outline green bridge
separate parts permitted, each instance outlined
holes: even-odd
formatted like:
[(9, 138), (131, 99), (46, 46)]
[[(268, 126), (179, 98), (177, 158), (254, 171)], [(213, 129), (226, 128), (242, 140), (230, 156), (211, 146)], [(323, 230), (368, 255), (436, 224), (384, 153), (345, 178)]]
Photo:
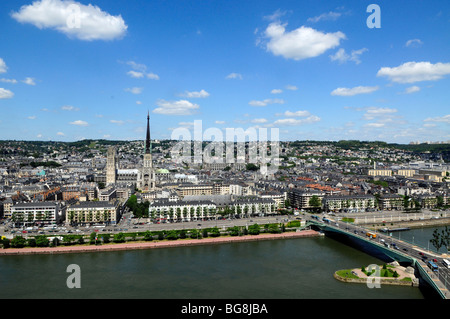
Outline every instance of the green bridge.
[[(400, 263), (409, 264), (417, 270), (421, 278), (429, 284), (438, 294), (442, 298), (447, 300), (450, 296), (449, 291), (450, 285), (450, 281), (446, 278), (450, 278), (450, 269), (441, 269), (437, 272), (430, 269), (423, 258), (431, 258), (431, 253), (418, 246), (387, 236), (359, 226), (338, 221), (338, 222), (329, 219), (321, 220), (316, 216), (311, 216), (314, 218), (307, 221), (305, 227), (310, 227), (321, 231), (329, 236), (336, 235), (346, 237), (359, 244), (359, 248), (366, 252), (374, 252), (387, 258)], [(444, 258), (439, 254), (433, 253), (432, 259), (442, 260)], [(370, 235), (375, 233), (375, 237)]]

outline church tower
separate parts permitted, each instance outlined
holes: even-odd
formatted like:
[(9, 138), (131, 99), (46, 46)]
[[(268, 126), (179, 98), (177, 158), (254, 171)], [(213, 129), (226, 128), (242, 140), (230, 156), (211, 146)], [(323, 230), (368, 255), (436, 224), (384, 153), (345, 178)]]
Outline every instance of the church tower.
[(115, 184), (116, 182), (118, 165), (118, 161), (116, 147), (112, 146), (108, 148), (107, 155), (106, 177), (106, 185)]
[(137, 188), (144, 192), (151, 191), (155, 189), (155, 172), (153, 168), (152, 161), (151, 147), (150, 130), (149, 113), (147, 119), (147, 130), (145, 144), (145, 149), (143, 161), (143, 166), (139, 169), (137, 183)]

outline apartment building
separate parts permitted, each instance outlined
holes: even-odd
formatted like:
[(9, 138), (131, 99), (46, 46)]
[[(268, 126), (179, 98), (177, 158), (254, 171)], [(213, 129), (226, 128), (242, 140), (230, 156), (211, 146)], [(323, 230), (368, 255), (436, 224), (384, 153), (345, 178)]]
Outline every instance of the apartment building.
[(94, 223), (111, 224), (115, 224), (119, 221), (120, 215), (119, 217), (120, 211), (118, 202), (114, 203), (107, 201), (96, 201), (92, 202), (78, 202), (75, 204), (68, 207), (66, 211), (65, 222), (67, 224)]
[(376, 200), (374, 196), (370, 195), (348, 195), (344, 196), (325, 196), (322, 201), (323, 207), (325, 211), (331, 211), (335, 212), (342, 211), (355, 211), (360, 212), (375, 208)]
[(66, 210), (66, 206), (61, 203), (55, 202), (27, 202), (25, 203), (18, 203), (12, 206), (11, 215), (12, 219), (16, 225), (34, 225), (38, 224), (42, 225), (53, 224), (57, 224), (63, 221), (65, 217)]

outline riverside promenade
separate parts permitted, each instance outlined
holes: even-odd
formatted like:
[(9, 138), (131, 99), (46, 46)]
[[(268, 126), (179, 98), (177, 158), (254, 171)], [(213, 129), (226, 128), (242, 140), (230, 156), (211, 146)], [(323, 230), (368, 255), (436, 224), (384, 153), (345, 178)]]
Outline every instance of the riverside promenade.
[(305, 230), (296, 232), (288, 232), (277, 234), (269, 234), (249, 235), (232, 237), (228, 236), (211, 238), (195, 239), (161, 240), (163, 241), (156, 240), (148, 242), (113, 243), (98, 245), (75, 245), (71, 246), (20, 248), (14, 248), (0, 249), (0, 256), (9, 255), (24, 255), (47, 254), (76, 253), (114, 251), (124, 251), (142, 249), (150, 249), (204, 245), (219, 244), (266, 240), (289, 239), (319, 236), (319, 232), (311, 230)]

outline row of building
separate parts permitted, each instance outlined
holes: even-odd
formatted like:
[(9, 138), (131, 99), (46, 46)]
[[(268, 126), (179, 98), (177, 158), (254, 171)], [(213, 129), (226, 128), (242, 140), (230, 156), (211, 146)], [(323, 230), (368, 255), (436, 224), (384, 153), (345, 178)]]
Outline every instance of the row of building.
[(86, 201), (84, 202), (76, 201), (72, 204), (64, 201), (45, 201), (43, 202), (26, 202), (18, 203), (12, 206), (12, 210), (11, 219), (16, 226), (36, 226), (58, 225), (64, 223), (67, 225), (78, 224), (115, 224), (119, 221), (123, 206), (117, 202), (108, 201)]
[[(335, 212), (344, 211), (355, 211), (359, 212), (366, 211), (371, 211), (375, 209), (388, 210), (396, 210), (418, 208), (436, 208), (439, 203), (439, 196), (428, 194), (422, 194), (411, 197), (398, 194), (383, 194), (376, 196), (369, 194), (337, 195), (327, 195), (323, 192), (311, 190), (295, 189), (291, 189), (288, 193), (288, 198), (291, 205), (298, 209), (303, 209), (320, 208), (326, 211), (331, 211)], [(448, 205), (448, 194), (444, 193), (441, 197), (442, 205)], [(311, 200), (314, 196), (317, 197), (316, 206)]]

